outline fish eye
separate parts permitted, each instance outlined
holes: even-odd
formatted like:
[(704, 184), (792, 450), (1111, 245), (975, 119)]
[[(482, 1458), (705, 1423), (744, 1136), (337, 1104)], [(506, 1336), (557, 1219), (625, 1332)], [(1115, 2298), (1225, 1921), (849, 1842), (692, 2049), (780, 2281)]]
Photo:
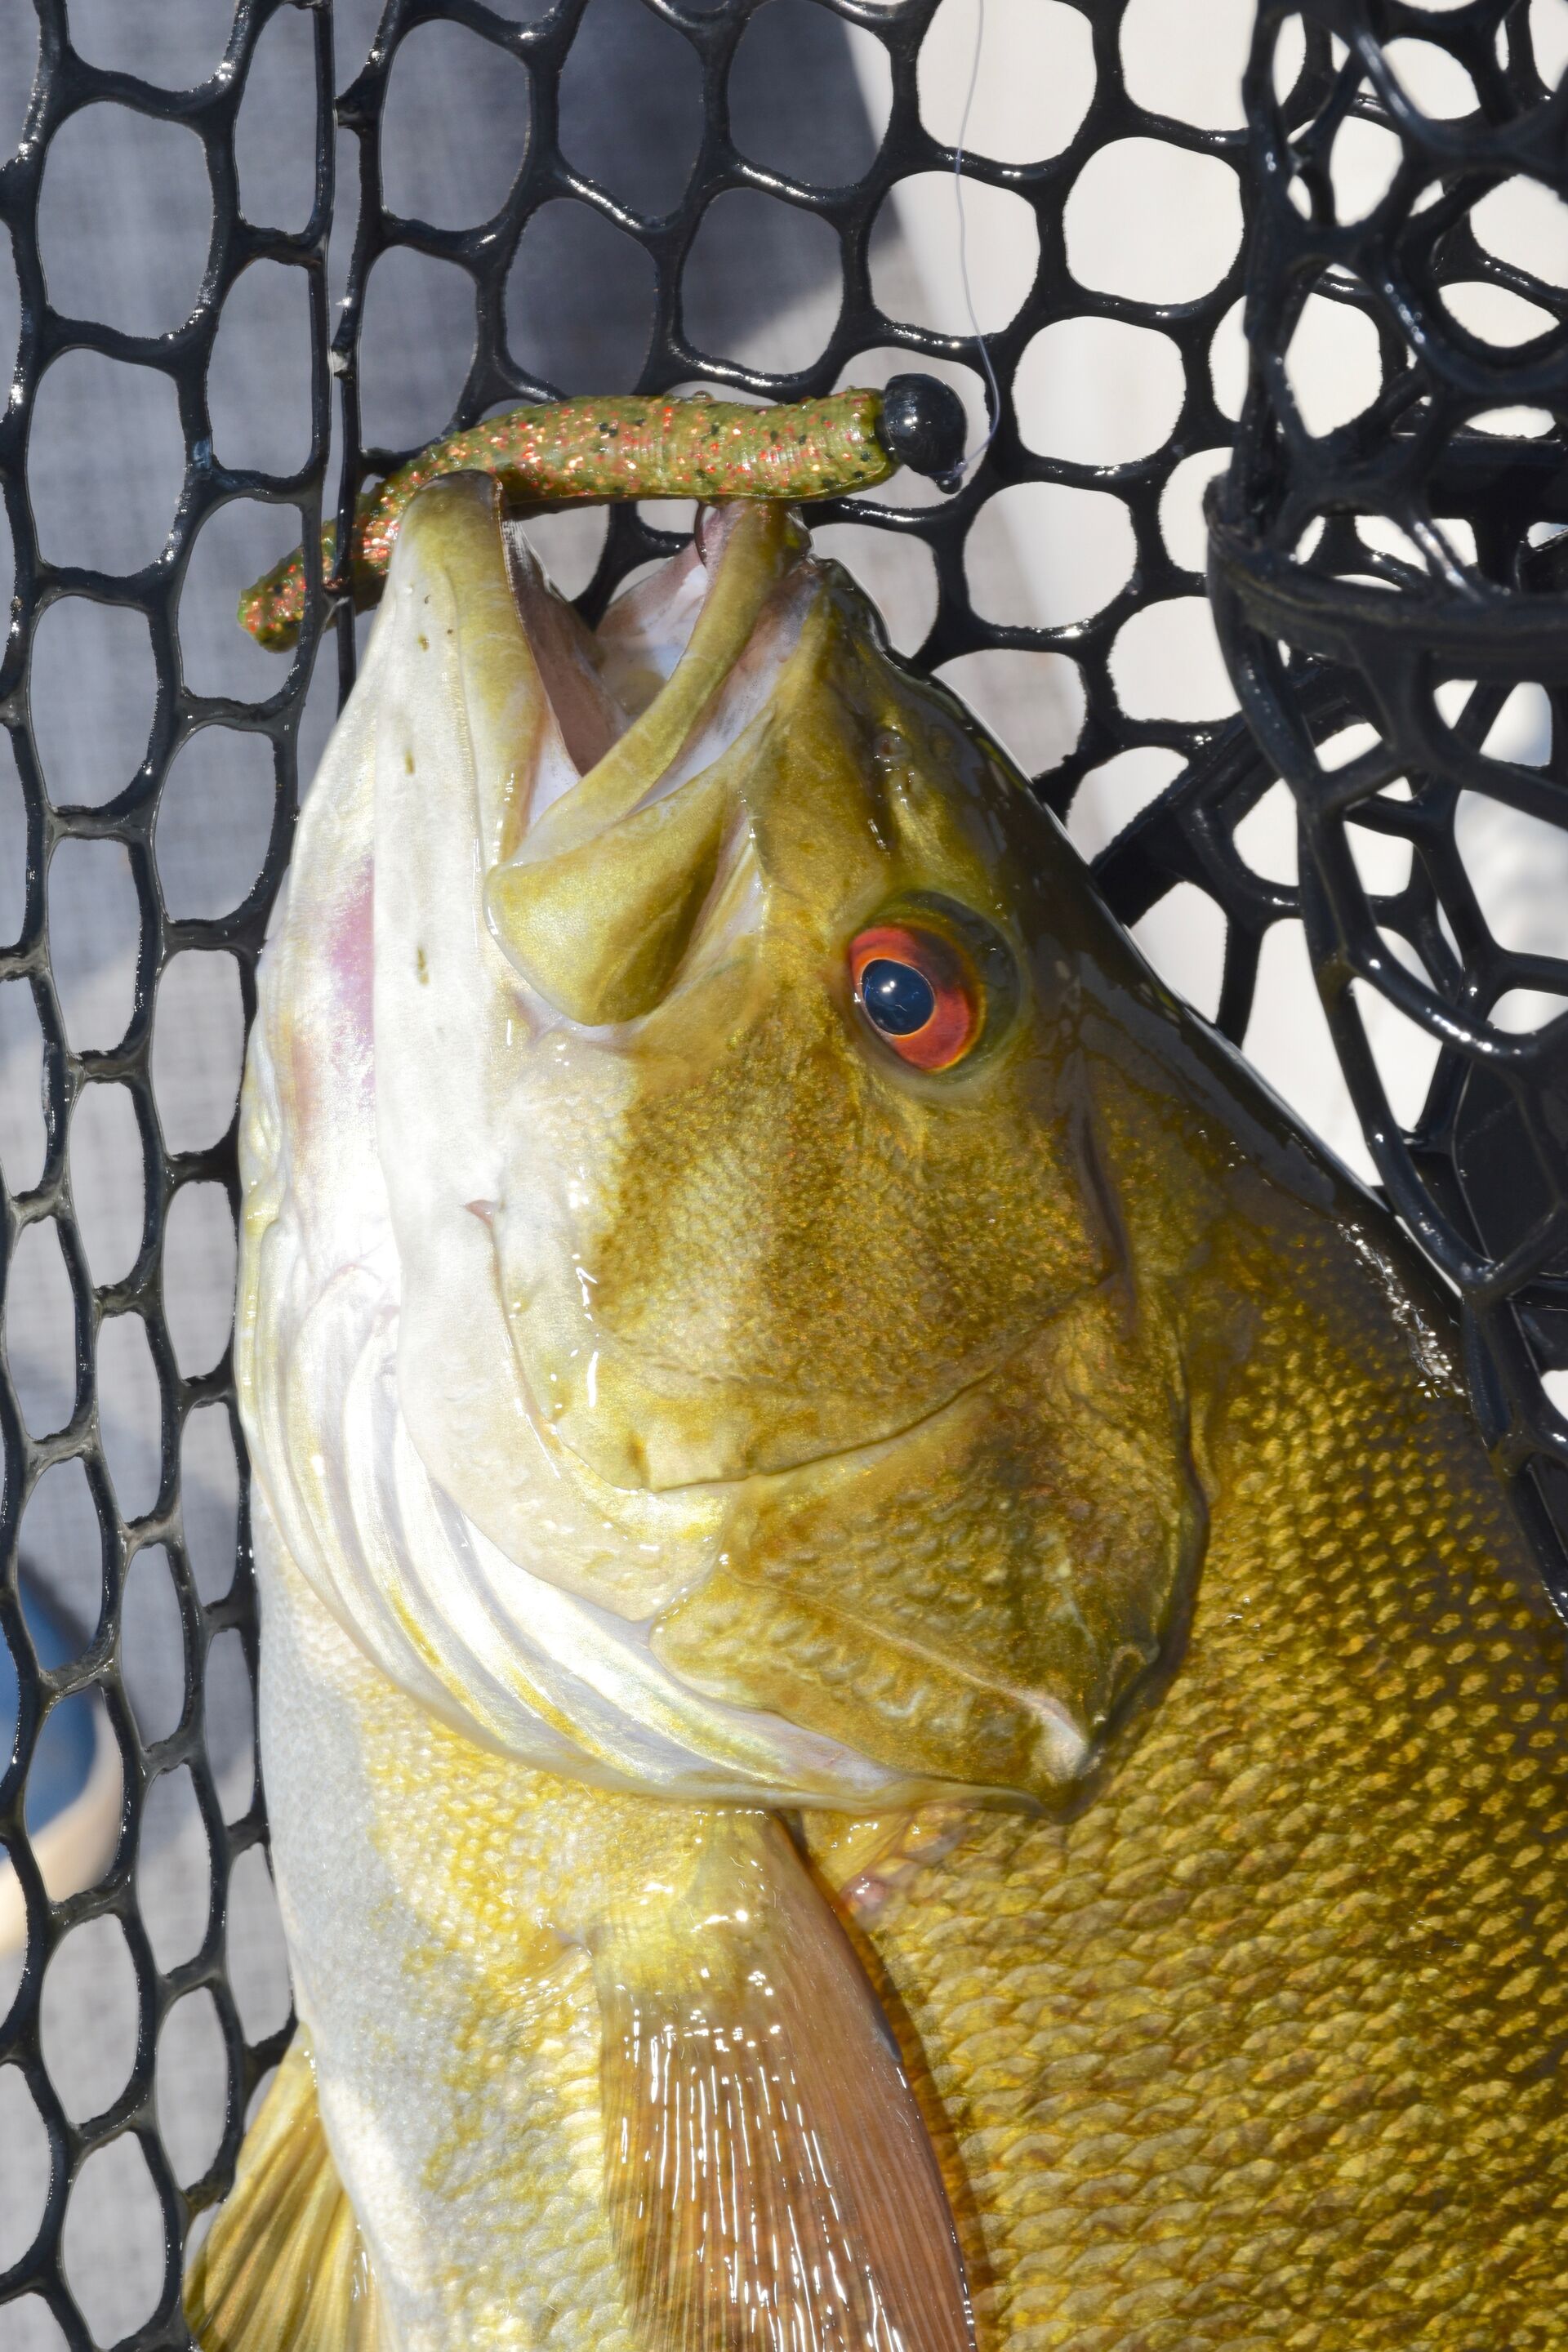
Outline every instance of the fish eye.
[(913, 1068), (934, 1072), (952, 1068), (966, 1055), (980, 1034), (984, 1014), (983, 992), (976, 973), (960, 946), (939, 932), (911, 924), (886, 923), (861, 931), (851, 943), (849, 960), (855, 999), (866, 1019), (897, 1056)]

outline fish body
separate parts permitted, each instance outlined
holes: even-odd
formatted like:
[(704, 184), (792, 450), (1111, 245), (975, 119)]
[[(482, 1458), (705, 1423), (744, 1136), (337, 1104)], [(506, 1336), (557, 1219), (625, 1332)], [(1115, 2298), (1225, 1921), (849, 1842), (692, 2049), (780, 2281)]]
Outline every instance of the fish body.
[[(458, 476), (409, 507), (363, 673), (310, 800), (265, 973), (245, 1093), (240, 1387), (256, 1470), (264, 1773), (303, 2038), (274, 2116), (193, 2278), (192, 2317), (206, 2347), (278, 2340), (281, 2296), (300, 2343), (684, 2352), (1453, 2352), (1565, 2346), (1561, 1956), (1565, 1756), (1561, 1632), (1467, 1413), (1447, 1307), (1387, 1219), (1145, 971), (1048, 817), (954, 701), (892, 660), (860, 598), (780, 509), (710, 511), (694, 548), (587, 634), (549, 591), (487, 483)], [(289, 2147), (310, 2146), (310, 2222), (275, 2189)]]
[(882, 1984), (952, 2136), (953, 2194), (984, 2343), (1040, 2352), (1223, 2352), (1288, 2346), (1320, 2352), (1553, 2352), (1568, 2340), (1568, 2118), (1564, 2102), (1565, 1802), (1563, 1637), (1453, 1395), (1412, 1360), (1370, 1266), (1363, 1292), (1333, 1233), (1307, 1231), (1268, 1279), (1257, 1348), (1211, 1435), (1209, 1538), (1179, 1668), (1100, 1793), (1068, 1822), (994, 1818), (889, 1895), (868, 1927)]

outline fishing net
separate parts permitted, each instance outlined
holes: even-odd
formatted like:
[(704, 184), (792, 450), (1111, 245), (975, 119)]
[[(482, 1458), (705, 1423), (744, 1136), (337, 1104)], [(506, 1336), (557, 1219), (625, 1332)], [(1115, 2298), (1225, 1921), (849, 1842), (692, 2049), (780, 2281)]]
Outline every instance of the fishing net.
[[(1248, 73), (1258, 204), (1250, 284), (1256, 367), (1232, 469), (1216, 507), (1212, 572), (1216, 615), (1263, 761), (1289, 782), (1301, 821), (1299, 888), (1234, 911), (1221, 1021), (1240, 1037), (1261, 934), (1285, 902), (1300, 914), (1354, 1106), (1390, 1201), (1463, 1300), (1471, 1395), (1499, 1469), (1509, 1475), (1561, 1605), (1568, 1606), (1568, 1428), (1550, 1392), (1568, 1363), (1568, 1028), (1561, 865), (1568, 750), (1562, 730), (1568, 641), (1562, 433), (1568, 391), (1568, 226), (1563, 8), (1479, 3), (1453, 12), (1312, 5), (1300, 13), (1319, 36), (1306, 120), (1287, 122), (1278, 42), (1297, 11), (1264, 10)], [(1217, 846), (1260, 779), (1254, 761), (1247, 777), (1196, 784), (1182, 807), (1208, 813), (1194, 837)], [(1313, 376), (1313, 337), (1354, 320), (1362, 362), (1328, 385)]]
[[(15, 777), (0, 768), (0, 1132), (4, 1298), (0, 1631), (12, 1661), (10, 1767), (0, 1788), (0, 2347), (179, 2345), (182, 2249), (227, 2188), (247, 2115), (289, 2030), (251, 1726), (256, 1635), (226, 1322), (234, 1252), (236, 1086), (258, 953), (300, 794), (355, 660), (354, 625), (329, 598), (284, 667), (233, 629), (237, 590), (399, 457), (447, 427), (549, 392), (700, 385), (778, 399), (924, 367), (958, 389), (984, 454), (955, 495), (913, 480), (838, 503), (817, 533), (879, 595), (899, 648), (949, 679), (1011, 744), (1154, 960), (1389, 1196), (1464, 1297), (1477, 1402), (1562, 1591), (1552, 1492), (1567, 1435), (1549, 1399), (1564, 1339), (1556, 940), (1568, 867), (1553, 730), (1565, 245), (1558, 220), (1565, 0), (1472, 0), (1461, 8), (1304, 0), (1264, 8), (1241, 111), (1251, 9), (1215, 1), (1197, 43), (1187, 0), (990, 0), (974, 86), (975, 0), (162, 0), (159, 11), (42, 0), (0, 16), (1, 207), (16, 273), (0, 316), (17, 354), (0, 457), (16, 590), (0, 690)], [(689, 512), (651, 506), (545, 519), (541, 551), (589, 614), (690, 528)], [(1253, 730), (1238, 719), (1205, 598), (1202, 499), (1241, 426), (1219, 512), (1217, 609)], [(1258, 362), (1247, 388), (1240, 324), (1247, 216)]]

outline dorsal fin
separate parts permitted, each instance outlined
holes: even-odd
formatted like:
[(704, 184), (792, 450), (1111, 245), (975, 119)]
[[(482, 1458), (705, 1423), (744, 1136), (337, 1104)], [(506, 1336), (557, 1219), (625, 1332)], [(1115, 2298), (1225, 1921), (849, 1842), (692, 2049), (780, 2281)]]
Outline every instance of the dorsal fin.
[(725, 1850), (680, 1898), (617, 1921), (595, 1939), (594, 1962), (603, 2021), (602, 2086), (607, 2190), (639, 2352), (972, 2352), (973, 2337), (961, 2256), (936, 2159), (887, 2027), (847, 1938), (775, 1820), (735, 1813), (715, 1839)]
[(338, 2178), (320, 2120), (312, 2066), (303, 2034), (298, 2032), (244, 2141), (233, 2190), (191, 2265), (184, 2286), (184, 2317), (202, 2352), (382, 2352), (380, 2316), (374, 2284), (352, 2208)]

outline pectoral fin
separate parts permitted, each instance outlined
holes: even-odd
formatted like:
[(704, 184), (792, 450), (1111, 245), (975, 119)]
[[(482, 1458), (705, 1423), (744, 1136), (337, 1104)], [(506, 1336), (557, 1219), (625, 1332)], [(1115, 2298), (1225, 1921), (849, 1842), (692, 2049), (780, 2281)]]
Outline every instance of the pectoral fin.
[(234, 2189), (191, 2265), (184, 2289), (185, 2321), (203, 2352), (382, 2352), (381, 2321), (374, 2284), (352, 2208), (339, 2180), (320, 2120), (312, 2067), (301, 2035), (297, 2035), (243, 2144)]
[(605, 1929), (593, 1953), (604, 2027), (602, 2074), (607, 2193), (639, 2348), (668, 2352), (973, 2352), (969, 2303), (953, 2225), (934, 2154), (885, 2022), (847, 1938), (776, 1822), (762, 1814), (717, 1815), (714, 1845), (690, 1888)]

